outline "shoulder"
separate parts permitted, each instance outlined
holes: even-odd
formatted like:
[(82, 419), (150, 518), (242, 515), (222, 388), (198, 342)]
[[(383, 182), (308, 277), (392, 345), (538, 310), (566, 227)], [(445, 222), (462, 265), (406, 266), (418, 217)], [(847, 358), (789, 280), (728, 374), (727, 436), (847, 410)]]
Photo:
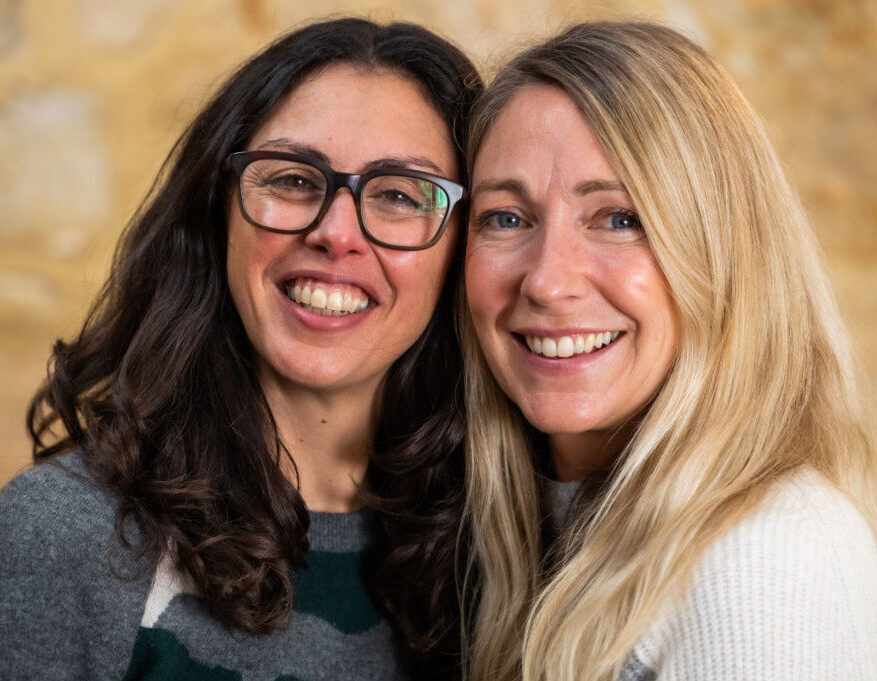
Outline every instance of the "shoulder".
[(635, 655), (649, 667), (662, 670), (658, 678), (764, 679), (797, 681), (859, 678), (877, 671), (877, 570), (877, 540), (865, 519), (848, 498), (815, 473), (799, 473), (776, 485), (759, 508), (721, 536), (707, 549), (693, 572), (682, 601), (637, 647)]
[(88, 489), (93, 487), (95, 483), (81, 454), (75, 451), (59, 455), (31, 466), (11, 479), (0, 491), (0, 498), (7, 500), (11, 494), (14, 498), (26, 498), (41, 494), (45, 491), (74, 490)]
[(849, 499), (816, 473), (804, 472), (779, 483), (758, 509), (724, 534), (708, 549), (693, 577), (692, 588), (706, 588), (716, 579), (726, 579), (731, 570), (748, 580), (738, 580), (740, 589), (759, 589), (779, 597), (794, 588), (805, 589), (816, 597), (836, 599), (855, 593), (877, 595), (877, 538), (863, 516)]
[(31, 540), (62, 545), (91, 535), (114, 525), (116, 503), (113, 495), (101, 488), (88, 472), (79, 453), (70, 453), (36, 465), (13, 478), (0, 492), (0, 539), (18, 544)]
[(127, 663), (149, 586), (150, 568), (147, 559), (137, 559), (116, 540), (115, 522), (118, 505), (115, 495), (102, 489), (90, 475), (78, 454), (68, 454), (37, 465), (12, 479), (0, 492), (0, 641), (0, 668), (11, 671), (16, 679), (121, 678)]
[[(716, 540), (706, 552), (695, 575), (696, 584), (722, 573), (729, 567), (753, 573), (757, 569), (763, 576), (796, 576), (799, 580), (808, 578), (802, 574), (804, 568), (829, 573), (840, 578), (862, 571), (873, 575), (877, 553), (877, 540), (865, 519), (849, 499), (816, 473), (802, 472), (777, 484), (756, 510)], [(793, 568), (792, 575), (783, 575), (787, 568)]]
[(118, 501), (116, 495), (102, 488), (88, 472), (86, 465), (78, 453), (70, 453), (36, 465), (13, 478), (0, 492), (0, 570), (6, 578), (16, 574), (23, 579), (39, 574), (52, 575), (55, 580), (63, 576), (69, 579), (89, 574), (93, 565), (124, 554), (115, 543)]

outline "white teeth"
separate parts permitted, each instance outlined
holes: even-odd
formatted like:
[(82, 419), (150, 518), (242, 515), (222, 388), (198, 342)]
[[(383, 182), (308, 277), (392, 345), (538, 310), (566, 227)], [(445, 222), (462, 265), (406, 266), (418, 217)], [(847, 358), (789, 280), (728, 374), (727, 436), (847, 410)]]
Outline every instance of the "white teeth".
[(286, 294), (289, 298), (309, 311), (318, 314), (326, 316), (342, 316), (363, 311), (369, 306), (369, 299), (360, 288), (349, 285), (322, 285), (318, 282), (298, 279), (294, 282), (287, 283)]
[(591, 333), (584, 339), (585, 352), (589, 353), (592, 352), (595, 346), (595, 334)]
[(315, 288), (312, 293), (310, 303), (313, 307), (326, 308), (327, 306), (327, 296), (324, 290), (320, 288)]
[(542, 352), (541, 354), (547, 357), (552, 358), (557, 357), (557, 344), (553, 339), (549, 338), (542, 338)]
[(575, 344), (573, 339), (568, 336), (563, 336), (557, 342), (557, 356), (564, 358), (572, 356), (574, 354)]
[(594, 351), (608, 345), (619, 337), (621, 331), (604, 331), (596, 334), (592, 333), (585, 335), (564, 336), (557, 338), (529, 336), (525, 336), (526, 343), (531, 352), (550, 358), (565, 358)]
[(327, 309), (334, 311), (341, 311), (343, 304), (343, 295), (337, 291), (333, 291), (328, 297), (326, 305)]

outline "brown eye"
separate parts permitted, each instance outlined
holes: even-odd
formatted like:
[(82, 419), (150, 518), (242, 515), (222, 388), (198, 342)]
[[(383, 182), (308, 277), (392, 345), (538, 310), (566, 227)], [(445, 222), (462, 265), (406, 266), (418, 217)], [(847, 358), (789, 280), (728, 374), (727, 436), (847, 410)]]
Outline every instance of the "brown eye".
[(300, 175), (285, 174), (270, 178), (266, 183), (278, 188), (294, 190), (307, 189), (313, 186), (311, 182), (306, 178)]

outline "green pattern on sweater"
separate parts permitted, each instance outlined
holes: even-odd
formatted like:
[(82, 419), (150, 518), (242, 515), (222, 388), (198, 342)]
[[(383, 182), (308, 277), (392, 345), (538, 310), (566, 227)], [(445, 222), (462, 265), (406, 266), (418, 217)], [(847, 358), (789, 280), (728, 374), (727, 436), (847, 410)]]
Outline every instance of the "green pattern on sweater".
[[(133, 681), (406, 681), (391, 627), (371, 602), (362, 574), (362, 560), (374, 534), (369, 513), (310, 513), (308, 567), (294, 576), (293, 608), (285, 627), (263, 635), (225, 626), (213, 617), (191, 583), (173, 571), (173, 562), (139, 558), (117, 543), (115, 525), (118, 498), (92, 483), (77, 454), (60, 456), (56, 465), (41, 464), (16, 477), (0, 493), (0, 674), (21, 681), (82, 681), (96, 679), (123, 679)], [(136, 539), (137, 527), (129, 528)]]
[[(307, 568), (296, 573), (294, 580), (294, 603), (293, 608), (295, 612), (312, 614), (326, 621), (336, 629), (346, 634), (361, 633), (377, 625), (381, 620), (381, 615), (363, 586), (362, 575), (362, 563), (363, 557), (361, 553), (339, 553), (319, 551), (310, 551), (306, 556)], [(336, 598), (327, 598), (325, 594), (337, 594)]]
[(136, 638), (130, 667), (122, 681), (167, 681), (181, 679), (192, 681), (241, 681), (241, 674), (218, 666), (209, 666), (193, 660), (186, 649), (171, 632), (160, 629), (140, 627)]
[[(175, 681), (183, 679), (187, 681), (241, 681), (242, 677), (239, 672), (228, 670), (220, 666), (211, 667), (192, 660), (186, 649), (171, 632), (159, 629), (141, 627), (136, 640), (130, 669), (122, 681)], [(289, 675), (278, 676), (275, 681), (302, 681), (296, 677)]]
[[(311, 551), (306, 554), (307, 568), (298, 571), (294, 578), (294, 601), (291, 627), (296, 625), (295, 613), (316, 616), (345, 635), (362, 633), (380, 624), (382, 617), (366, 591), (362, 577), (363, 552)], [(243, 681), (241, 672), (218, 665), (211, 665), (199, 662), (173, 632), (160, 626), (140, 628), (136, 638), (130, 667), (122, 681), (168, 681), (182, 679), (197, 681)], [(286, 674), (276, 677), (275, 681), (302, 681), (298, 677)]]

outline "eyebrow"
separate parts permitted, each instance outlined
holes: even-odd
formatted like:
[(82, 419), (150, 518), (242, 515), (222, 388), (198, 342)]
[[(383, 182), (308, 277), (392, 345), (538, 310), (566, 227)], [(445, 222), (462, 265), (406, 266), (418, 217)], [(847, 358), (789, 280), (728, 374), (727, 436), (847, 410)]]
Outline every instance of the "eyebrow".
[(442, 175), (447, 174), (441, 168), (429, 159), (422, 157), (389, 157), (371, 161), (364, 166), (363, 172), (377, 168), (410, 169), (416, 169), (417, 166), (427, 168), (435, 174)]
[[(499, 180), (486, 180), (479, 183), (474, 187), (471, 193), (473, 196), (483, 191), (504, 191), (520, 195), (525, 197), (529, 195), (524, 183), (519, 180), (511, 179), (503, 179)], [(600, 191), (621, 191), (627, 193), (626, 187), (622, 183), (600, 180), (589, 180), (576, 185), (574, 190), (576, 194), (583, 195)]]
[[(407, 156), (403, 157), (387, 157), (370, 161), (362, 168), (361, 174), (377, 168), (404, 169), (411, 169), (426, 168), (435, 174), (444, 176), (445, 172), (436, 164), (427, 158), (415, 156)], [(295, 142), (287, 138), (279, 138), (263, 142), (256, 149), (280, 149), (292, 153), (310, 157), (327, 165), (331, 165), (329, 158), (322, 152), (313, 147)]]
[(286, 138), (279, 138), (264, 142), (257, 147), (257, 150), (267, 149), (280, 150), (299, 155), (310, 157), (323, 163), (329, 166), (329, 159), (325, 154), (313, 147), (296, 143)]

